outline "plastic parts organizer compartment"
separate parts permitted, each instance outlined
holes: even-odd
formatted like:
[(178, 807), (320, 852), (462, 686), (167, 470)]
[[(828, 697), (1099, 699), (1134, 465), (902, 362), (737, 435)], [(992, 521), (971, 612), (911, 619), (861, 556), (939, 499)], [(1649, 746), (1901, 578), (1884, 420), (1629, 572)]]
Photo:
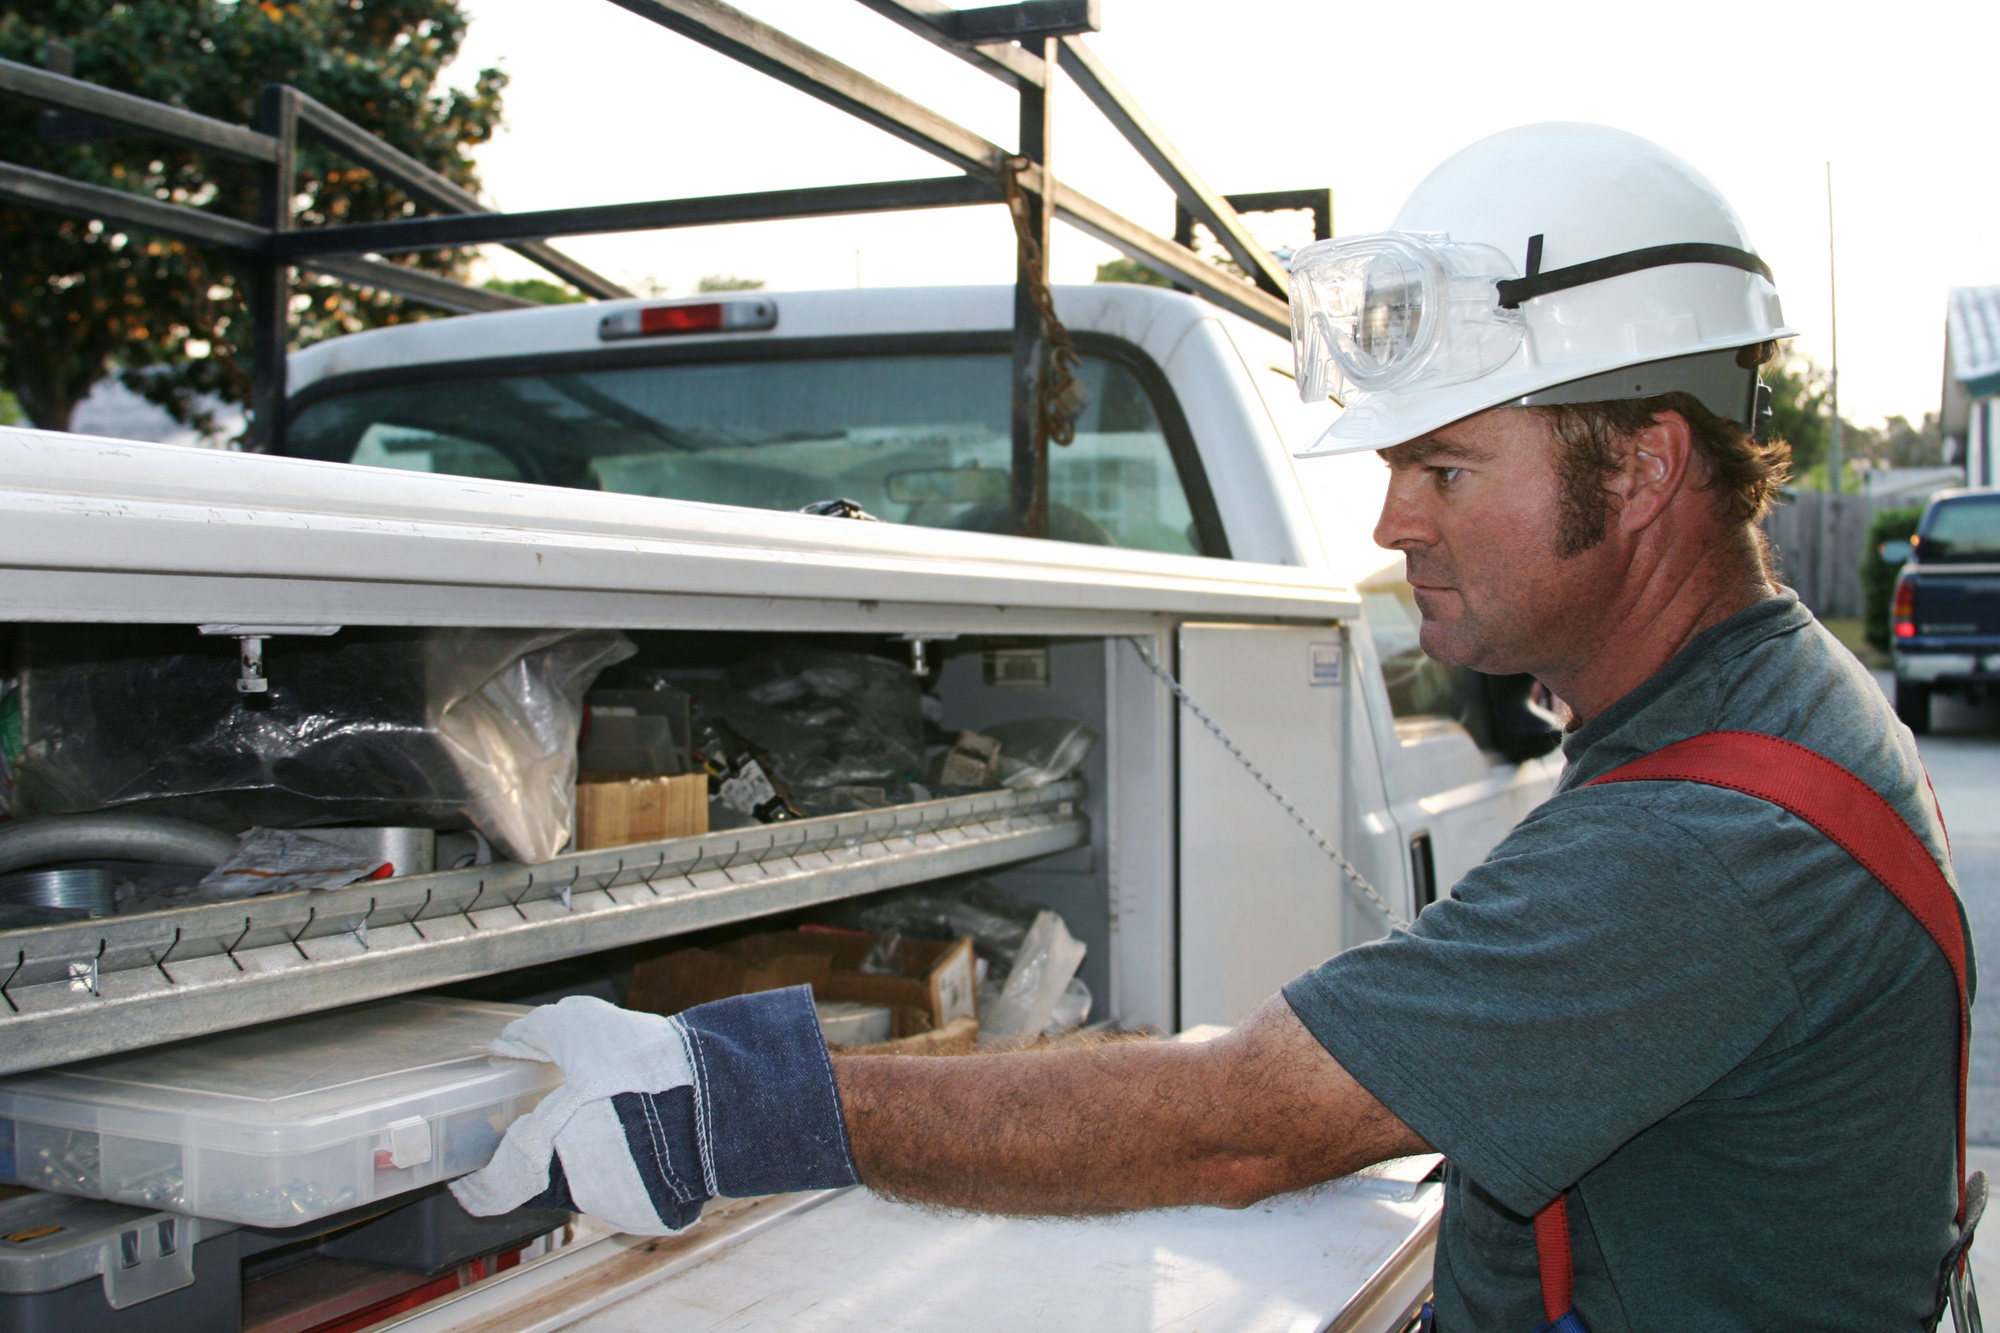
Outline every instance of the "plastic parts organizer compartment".
[(528, 1011), (516, 1006), (408, 996), (0, 1080), (0, 1181), (263, 1227), (292, 1226), (469, 1172), (485, 1165), (506, 1127), (561, 1082), (555, 1065), (491, 1057), (487, 1046), (508, 1022)]

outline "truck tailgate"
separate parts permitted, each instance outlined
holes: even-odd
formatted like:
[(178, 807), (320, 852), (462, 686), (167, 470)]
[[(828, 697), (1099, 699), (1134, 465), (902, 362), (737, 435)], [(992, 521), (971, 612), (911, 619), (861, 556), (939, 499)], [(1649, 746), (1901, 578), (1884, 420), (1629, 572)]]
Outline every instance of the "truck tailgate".
[[(788, 1202), (781, 1217), (750, 1226), (740, 1239), (704, 1246), (621, 1238), (597, 1244), (608, 1257), (592, 1267), (568, 1260), (569, 1274), (550, 1285), (525, 1268), (515, 1284), (504, 1279), (396, 1322), (395, 1333), (654, 1333), (658, 1330), (801, 1331), (951, 1329), (955, 1333), (1082, 1329), (1268, 1333), (1389, 1333), (1402, 1327), (1428, 1289), (1442, 1186), (1421, 1178), (1440, 1160), (1433, 1155), (1389, 1164), (1380, 1176), (1350, 1179), (1239, 1211), (1197, 1208), (1108, 1220), (1044, 1221), (939, 1214), (886, 1202), (861, 1190), (842, 1191), (807, 1209)], [(643, 1251), (655, 1248), (658, 1260), (648, 1274)]]
[(1946, 567), (1918, 567), (1917, 571), (1916, 606), (1917, 633), (1921, 636), (1941, 635), (1964, 636), (2000, 636), (2000, 573), (1958, 573)]

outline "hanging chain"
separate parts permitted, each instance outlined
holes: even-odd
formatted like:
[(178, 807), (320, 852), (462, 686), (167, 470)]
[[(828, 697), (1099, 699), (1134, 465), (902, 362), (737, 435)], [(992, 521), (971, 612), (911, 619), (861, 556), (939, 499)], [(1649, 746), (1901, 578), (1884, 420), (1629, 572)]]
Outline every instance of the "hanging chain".
[[(1013, 156), (1004, 160), (1001, 174), (1004, 196), (1016, 231), (1019, 263), (1029, 280), (1031, 297), (1042, 319), (1046, 348), (1037, 382), (1035, 434), (1038, 455), (1044, 455), (1047, 441), (1066, 447), (1074, 441), (1076, 420), (1086, 405), (1086, 392), (1074, 374), (1081, 364), (1069, 332), (1057, 316), (1045, 268), (1045, 258), (1031, 226), (1029, 203), (1017, 177), (1032, 165), (1027, 157)], [(1045, 195), (1043, 208), (1054, 207)]]
[(1159, 663), (1143, 639), (1132, 637), (1127, 639), (1148, 668), (1207, 729), (1335, 865), (1367, 901), (1385, 916), (1393, 926), (1405, 926), (1409, 923), (1393, 910), (1385, 899), (1253, 762), (1210, 715), (1194, 700), (1180, 682)]

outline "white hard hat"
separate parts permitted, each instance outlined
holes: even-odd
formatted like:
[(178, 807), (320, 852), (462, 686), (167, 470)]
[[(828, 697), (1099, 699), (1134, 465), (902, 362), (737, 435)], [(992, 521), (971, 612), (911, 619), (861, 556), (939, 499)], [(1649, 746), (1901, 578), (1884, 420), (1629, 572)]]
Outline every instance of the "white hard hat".
[(1505, 131), (1462, 150), (1434, 170), (1403, 205), (1390, 232), (1320, 241), (1297, 251), (1291, 264), (1294, 342), (1299, 393), (1308, 403), (1335, 397), (1346, 409), (1302, 457), (1389, 447), (1491, 407), (1636, 398), (1685, 390), (1718, 415), (1755, 427), (1760, 404), (1755, 359), (1738, 351), (1788, 336), (1773, 280), (1727, 201), (1698, 171), (1651, 142), (1614, 128), (1553, 122)]

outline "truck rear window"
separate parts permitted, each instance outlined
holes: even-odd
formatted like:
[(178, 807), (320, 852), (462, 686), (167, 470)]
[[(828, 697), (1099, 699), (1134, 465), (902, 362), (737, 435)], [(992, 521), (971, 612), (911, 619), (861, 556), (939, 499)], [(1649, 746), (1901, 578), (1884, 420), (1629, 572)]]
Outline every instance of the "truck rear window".
[(1993, 494), (1940, 501), (1930, 514), (1921, 536), (1921, 560), (1926, 563), (1941, 561), (1983, 562), (2000, 560), (2000, 494)]
[[(883, 521), (1004, 534), (1009, 530), (1011, 361), (1006, 354), (964, 353), (688, 363), (438, 380), (333, 393), (298, 410), (288, 429), (287, 451), (295, 455), (378, 466), (782, 510), (834, 498), (851, 498)], [(1051, 448), (1049, 534), (1054, 539), (1186, 554), (1203, 554), (1190, 504), (1155, 406), (1133, 372), (1103, 357), (1085, 356), (1080, 377), (1090, 397), (1071, 446)]]

